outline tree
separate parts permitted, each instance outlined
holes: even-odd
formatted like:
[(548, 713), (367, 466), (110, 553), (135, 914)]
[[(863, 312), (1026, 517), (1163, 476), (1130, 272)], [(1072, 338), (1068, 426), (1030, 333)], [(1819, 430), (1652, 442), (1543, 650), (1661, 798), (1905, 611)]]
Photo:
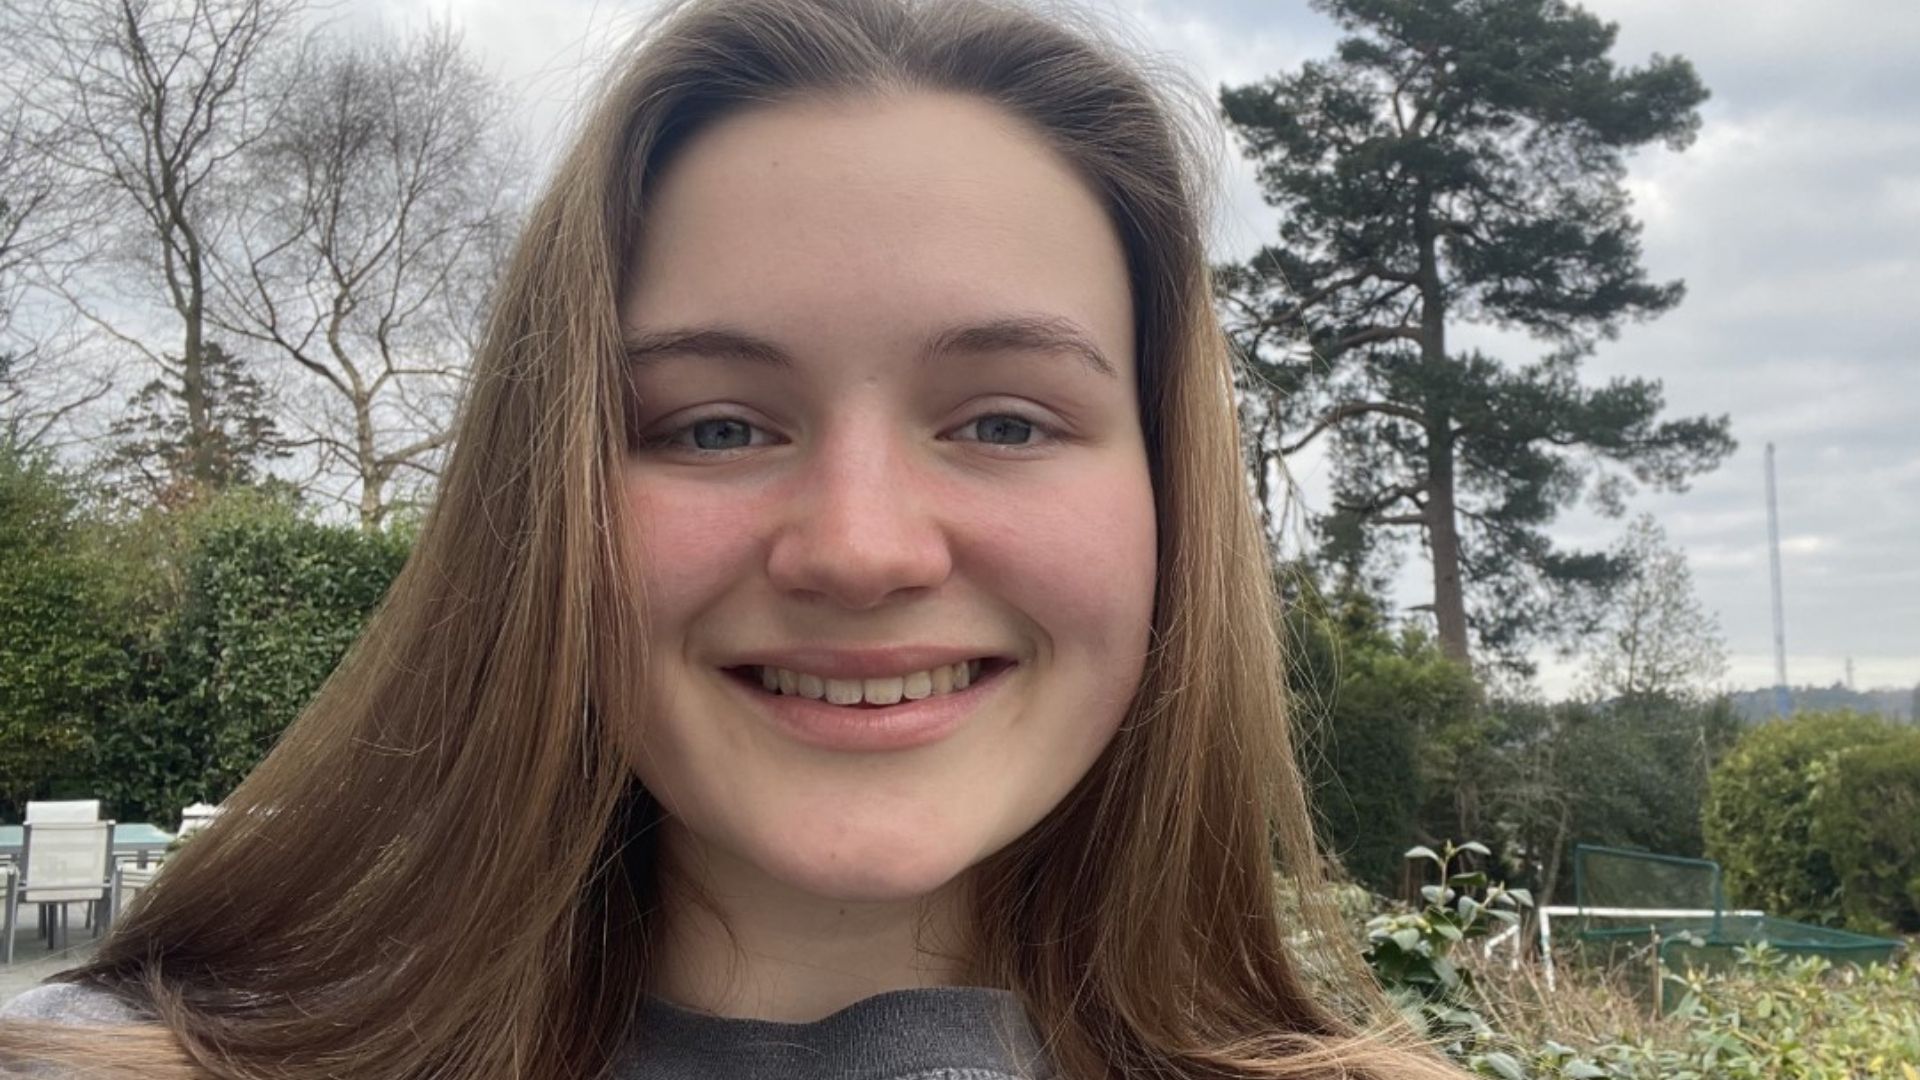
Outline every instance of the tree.
[(186, 396), (165, 369), (130, 400), (131, 410), (110, 428), (116, 444), (108, 462), (113, 470), (133, 480), (160, 505), (175, 505), (208, 492), (260, 482), (259, 464), (267, 460), (289, 456), (271, 416), (272, 404), (265, 389), (219, 341), (203, 341), (200, 367), (205, 431), (194, 432), (191, 415), (180, 407)]
[[(41, 139), (17, 97), (0, 120), (0, 445), (25, 450), (46, 447), (51, 434), (74, 413), (108, 393), (111, 384), (103, 377), (67, 370), (53, 335), (29, 329), (20, 313), (35, 279), (42, 276), (62, 237), (78, 226), (65, 199), (62, 180), (41, 150)], [(15, 29), (0, 19), (0, 31)]]
[[(1607, 59), (1617, 28), (1557, 0), (1315, 0), (1349, 32), (1334, 58), (1255, 85), (1222, 89), (1221, 106), (1258, 168), (1267, 201), (1282, 212), (1279, 242), (1217, 273), (1231, 334), (1252, 365), (1280, 433), (1266, 453), (1291, 454), (1326, 436), (1335, 446), (1334, 507), (1324, 527), (1349, 548), (1335, 556), (1358, 564), (1397, 529), (1416, 529), (1433, 562), (1433, 616), (1448, 656), (1469, 659), (1469, 634), (1512, 666), (1525, 639), (1556, 627), (1578, 627), (1626, 568), (1607, 555), (1558, 550), (1541, 527), (1590, 488), (1616, 513), (1628, 478), (1675, 490), (1732, 452), (1726, 417), (1661, 421), (1660, 383), (1626, 378), (1592, 389), (1579, 382), (1579, 361), (1626, 320), (1656, 316), (1681, 300), (1682, 284), (1647, 281), (1623, 183), (1623, 153), (1656, 140), (1680, 150), (1693, 138), (1705, 92), (1685, 59), (1656, 57), (1646, 68), (1620, 71)], [(1450, 350), (1448, 328), (1461, 320), (1523, 330), (1553, 345), (1547, 357), (1514, 371), (1480, 352)]]
[(378, 530), (395, 504), (407, 475), (430, 479), (450, 435), (453, 406), (502, 254), (514, 229), (525, 166), (511, 133), (510, 102), (450, 29), (442, 25), (412, 39), (327, 47), (286, 91), (289, 104), (275, 130), (257, 144), (249, 162), (254, 201), (248, 228), (215, 267), (227, 311), (222, 324), (297, 365), (320, 395), (304, 441), (352, 478), (351, 497), (364, 530)]
[(1920, 732), (1897, 728), (1884, 744), (1840, 752), (1817, 783), (1813, 796), (1809, 841), (1828, 854), (1839, 881), (1839, 904), (1848, 926), (1869, 933), (1920, 932), (1920, 830), (1914, 827), (1920, 819)]
[(1725, 646), (1716, 617), (1700, 605), (1684, 553), (1670, 546), (1664, 532), (1650, 514), (1635, 518), (1617, 553), (1631, 568), (1604, 608), (1602, 626), (1589, 653), (1586, 680), (1592, 696), (1628, 701), (1697, 698), (1726, 672)]
[(1545, 903), (1562, 897), (1572, 869), (1572, 848), (1578, 843), (1624, 846), (1692, 858), (1703, 854), (1702, 814), (1709, 774), (1737, 739), (1743, 726), (1725, 698), (1700, 701), (1640, 701), (1632, 709), (1581, 702), (1502, 701), (1492, 705), (1489, 757), (1502, 780), (1489, 791), (1490, 835)]
[[(265, 78), (299, 62), (298, 20), (304, 0), (66, 0), (38, 5), (19, 35), (27, 107), (60, 138), (48, 140), (43, 153), (87, 187), (107, 216), (101, 246), (85, 256), (119, 273), (109, 306), (70, 290), (65, 294), (82, 316), (158, 369), (155, 396), (176, 399), (180, 422), (179, 481), (213, 487), (223, 482), (222, 454), (245, 441), (220, 428), (217, 366), (235, 358), (215, 349), (208, 331), (211, 301), (210, 256), (228, 230), (236, 161), (278, 125), (287, 78)], [(133, 309), (154, 299), (176, 333), (177, 348), (159, 345)]]

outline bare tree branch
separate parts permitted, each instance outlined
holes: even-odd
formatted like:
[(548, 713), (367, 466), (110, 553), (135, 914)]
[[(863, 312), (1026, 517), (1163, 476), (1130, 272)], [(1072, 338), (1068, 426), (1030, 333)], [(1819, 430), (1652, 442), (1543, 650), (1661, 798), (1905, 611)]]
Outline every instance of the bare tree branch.
[(83, 252), (88, 272), (57, 290), (86, 321), (173, 377), (148, 384), (168, 388), (160, 398), (144, 391), (136, 401), (184, 417), (169, 479), (214, 487), (245, 478), (273, 442), (270, 419), (231, 414), (242, 398), (252, 402), (259, 388), (236, 358), (212, 341), (210, 262), (221, 239), (231, 231), (238, 163), (275, 129), (285, 98), (286, 70), (299, 68), (302, 44), (297, 25), (306, 0), (29, 0), (17, 40), (23, 110), (54, 137), (41, 144), (46, 160), (75, 180), (102, 215), (98, 242)]
[(215, 269), (227, 329), (270, 347), (321, 387), (332, 401), (325, 452), (351, 475), (362, 527), (379, 528), (393, 505), (412, 501), (402, 471), (432, 477), (449, 438), (452, 412), (493, 279), (520, 210), (525, 167), (510, 133), (509, 101), (448, 27), (433, 26), (411, 39), (328, 46), (289, 95), (290, 105), (276, 134), (260, 146), (251, 169), (252, 230)]

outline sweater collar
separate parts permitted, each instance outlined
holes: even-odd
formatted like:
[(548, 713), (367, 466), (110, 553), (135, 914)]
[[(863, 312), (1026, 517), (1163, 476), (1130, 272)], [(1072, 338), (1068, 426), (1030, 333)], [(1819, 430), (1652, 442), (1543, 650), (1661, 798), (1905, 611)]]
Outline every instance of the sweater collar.
[[(1038, 1037), (1016, 993), (985, 987), (935, 987), (886, 991), (858, 1001), (818, 1021), (799, 1023), (715, 1016), (649, 996), (645, 1004), (637, 1050), (662, 1075), (677, 1075), (675, 1065), (692, 1075), (799, 1078), (815, 1076), (867, 1080), (906, 1076), (938, 1069), (977, 1069), (1018, 1077), (1048, 1077)], [(643, 1069), (635, 1075), (655, 1075)]]

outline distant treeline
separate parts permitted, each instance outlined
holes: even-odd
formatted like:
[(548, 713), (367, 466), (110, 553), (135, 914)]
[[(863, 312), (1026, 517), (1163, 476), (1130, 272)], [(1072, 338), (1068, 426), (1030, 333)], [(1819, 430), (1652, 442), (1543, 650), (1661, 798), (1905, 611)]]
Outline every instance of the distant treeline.
[[(1920, 712), (1920, 685), (1910, 688), (1881, 688), (1859, 691), (1837, 684), (1827, 687), (1800, 686), (1789, 689), (1792, 712), (1832, 711), (1844, 710), (1879, 716), (1905, 723), (1913, 723)], [(1731, 692), (1728, 696), (1736, 713), (1744, 720), (1757, 723), (1773, 717), (1775, 708), (1773, 688)]]

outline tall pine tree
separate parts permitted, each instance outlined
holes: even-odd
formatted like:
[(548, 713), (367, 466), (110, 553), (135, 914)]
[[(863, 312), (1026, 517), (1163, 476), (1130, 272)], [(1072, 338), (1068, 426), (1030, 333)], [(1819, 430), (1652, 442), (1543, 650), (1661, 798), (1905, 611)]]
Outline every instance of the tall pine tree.
[[(1332, 558), (1363, 568), (1388, 529), (1417, 529), (1431, 557), (1437, 633), (1448, 656), (1468, 660), (1470, 632), (1489, 653), (1516, 666), (1528, 640), (1575, 624), (1628, 568), (1614, 557), (1557, 549), (1542, 528), (1590, 488), (1616, 513), (1627, 478), (1676, 491), (1733, 450), (1726, 417), (1665, 420), (1659, 381), (1620, 378), (1595, 389), (1580, 383), (1579, 361), (1626, 320), (1655, 316), (1679, 303), (1683, 285), (1647, 281), (1623, 183), (1625, 151), (1656, 141), (1681, 150), (1692, 140), (1706, 92), (1685, 59), (1655, 57), (1644, 69), (1620, 70), (1608, 59), (1617, 28), (1559, 0), (1314, 0), (1347, 31), (1333, 59), (1220, 95), (1224, 113), (1257, 165), (1267, 201), (1282, 213), (1278, 242), (1217, 274), (1230, 328), (1255, 375), (1252, 409), (1273, 434), (1265, 453), (1291, 454), (1325, 437), (1334, 463), (1334, 509), (1321, 523)], [(1448, 328), (1464, 321), (1521, 329), (1548, 343), (1547, 356), (1519, 368), (1448, 347)]]

